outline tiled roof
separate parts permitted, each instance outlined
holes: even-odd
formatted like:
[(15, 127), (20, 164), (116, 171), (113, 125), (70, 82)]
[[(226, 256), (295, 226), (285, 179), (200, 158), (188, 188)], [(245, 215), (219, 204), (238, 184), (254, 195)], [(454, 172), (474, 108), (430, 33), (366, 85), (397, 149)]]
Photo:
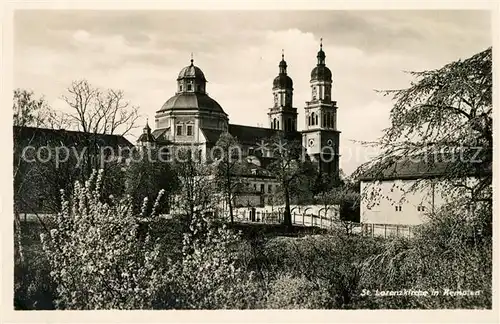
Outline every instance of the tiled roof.
[(158, 112), (173, 110), (190, 110), (194, 109), (221, 113), (227, 115), (219, 104), (213, 99), (206, 94), (197, 92), (189, 93), (184, 92), (175, 95), (166, 101), (162, 107)]
[[(469, 172), (464, 171), (464, 164), (462, 163), (454, 162), (450, 156), (449, 159), (433, 160), (432, 158), (416, 157), (411, 158), (407, 157), (395, 161), (387, 159), (385, 161), (381, 161), (373, 165), (359, 176), (359, 180), (383, 180), (406, 179), (414, 179), (440, 177), (447, 175), (465, 176), (467, 175), (471, 176), (478, 172), (472, 170)], [(490, 173), (492, 172), (487, 170), (483, 173)]]
[(241, 125), (229, 124), (229, 128), (228, 130), (231, 135), (237, 138), (239, 142), (243, 144), (254, 145), (265, 139), (270, 138), (278, 132), (278, 130), (267, 128), (258, 127)]
[(209, 143), (215, 144), (223, 132), (224, 131), (211, 129), (204, 128), (200, 128), (205, 137)]
[(13, 135), (15, 143), (21, 143), (25, 145), (53, 145), (70, 147), (75, 146), (95, 145), (98, 147), (110, 146), (111, 147), (131, 147), (135, 146), (124, 137), (120, 135), (100, 134), (96, 134), (77, 131), (72, 131), (61, 129), (52, 129), (31, 127), (13, 126)]
[(152, 134), (156, 141), (166, 141), (167, 139), (165, 136), (165, 135), (170, 128), (170, 127), (166, 128), (163, 128), (154, 130), (151, 134)]

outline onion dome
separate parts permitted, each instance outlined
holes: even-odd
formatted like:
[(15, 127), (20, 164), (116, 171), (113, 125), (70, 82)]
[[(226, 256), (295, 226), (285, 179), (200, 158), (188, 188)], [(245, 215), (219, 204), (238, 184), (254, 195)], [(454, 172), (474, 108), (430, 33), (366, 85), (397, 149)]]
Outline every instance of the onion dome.
[(330, 70), (325, 64), (325, 60), (326, 56), (325, 53), (322, 48), (322, 41), (321, 39), (320, 48), (320, 49), (317, 55), (317, 65), (311, 72), (311, 81), (324, 81), (331, 82), (332, 80), (332, 74)]
[(151, 133), (151, 129), (148, 124), (148, 122), (146, 122), (146, 126), (143, 128), (143, 132), (138, 139), (138, 142), (155, 142), (155, 138), (154, 137)]
[(293, 82), (291, 78), (287, 75), (287, 64), (285, 60), (284, 59), (284, 54), (282, 51), (282, 59), (279, 64), (279, 75), (274, 79), (273, 84), (273, 89), (289, 89), (293, 88)]
[(194, 61), (195, 60), (191, 59), (191, 63), (190, 65), (185, 67), (180, 71), (177, 79), (178, 81), (182, 79), (194, 79), (197, 81), (205, 82), (207, 81), (204, 74), (201, 69), (193, 64)]

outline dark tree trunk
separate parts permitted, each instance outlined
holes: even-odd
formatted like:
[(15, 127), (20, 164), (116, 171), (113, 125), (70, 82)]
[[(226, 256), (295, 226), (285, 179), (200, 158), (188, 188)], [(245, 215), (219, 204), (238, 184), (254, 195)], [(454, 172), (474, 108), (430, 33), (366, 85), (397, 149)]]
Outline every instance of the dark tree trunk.
[(290, 202), (290, 195), (289, 190), (287, 185), (285, 185), (285, 201), (284, 220), (284, 224), (289, 227), (292, 227), (291, 215)]

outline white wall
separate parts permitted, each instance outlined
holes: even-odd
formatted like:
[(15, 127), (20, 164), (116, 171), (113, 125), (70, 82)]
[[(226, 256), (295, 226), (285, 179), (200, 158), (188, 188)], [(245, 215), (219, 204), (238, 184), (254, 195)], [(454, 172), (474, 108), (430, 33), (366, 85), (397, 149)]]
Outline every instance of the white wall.
[[(461, 193), (450, 190), (450, 182), (431, 180), (419, 180), (418, 186), (416, 186), (417, 180), (388, 180), (371, 182), (361, 181), (361, 192), (360, 223), (383, 224), (408, 225), (419, 225), (426, 221), (427, 217), (427, 213), (437, 210), (447, 202), (457, 197)], [(466, 179), (465, 181), (469, 184), (476, 179)]]

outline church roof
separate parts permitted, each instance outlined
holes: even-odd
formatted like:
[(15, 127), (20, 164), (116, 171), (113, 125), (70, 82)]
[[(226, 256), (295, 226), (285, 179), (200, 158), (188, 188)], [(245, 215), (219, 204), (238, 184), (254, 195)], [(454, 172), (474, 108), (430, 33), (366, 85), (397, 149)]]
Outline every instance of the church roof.
[(332, 79), (332, 74), (330, 70), (327, 66), (323, 65), (317, 65), (311, 72), (311, 81), (319, 80), (322, 81), (331, 81)]
[(211, 129), (204, 128), (200, 128), (208, 143), (209, 142), (215, 144), (223, 132), (224, 131)]
[(180, 72), (178, 76), (177, 80), (180, 80), (186, 78), (193, 78), (202, 81), (206, 82), (206, 79), (204, 74), (200, 68), (196, 66), (193, 65), (193, 60), (191, 60), (191, 65), (184, 67)]
[(384, 161), (379, 161), (366, 170), (359, 176), (359, 180), (365, 181), (382, 180), (410, 180), (441, 177), (447, 175), (455, 174), (457, 177), (466, 176), (484, 175), (491, 174), (491, 169), (483, 168), (481, 172), (477, 172), (477, 170), (462, 170), (462, 175), (454, 169), (458, 163), (451, 161), (452, 157), (448, 157), (440, 159), (438, 158), (434, 160), (432, 157), (426, 158), (423, 155), (420, 159), (416, 156), (411, 158), (407, 157), (395, 161), (388, 159)]
[(274, 129), (249, 126), (241, 125), (229, 124), (228, 132), (233, 136), (237, 138), (240, 143), (245, 144), (256, 145), (260, 140), (272, 137), (274, 135), (279, 131)]
[(135, 146), (124, 137), (120, 135), (102, 134), (98, 134), (60, 129), (54, 129), (31, 127), (17, 126), (13, 126), (14, 144), (39, 146), (48, 145), (71, 147), (82, 147), (88, 145), (94, 145), (97, 147), (102, 147), (107, 146), (115, 148), (122, 147), (131, 147)]
[(278, 89), (276, 88), (283, 89), (289, 89), (293, 88), (293, 82), (291, 78), (288, 75), (284, 74), (280, 74), (274, 79), (273, 84), (273, 89)]
[(161, 112), (169, 110), (190, 110), (194, 109), (207, 111), (212, 112), (216, 112), (225, 114), (221, 106), (213, 99), (204, 93), (194, 92), (183, 92), (175, 95), (166, 101), (162, 107), (158, 112)]

